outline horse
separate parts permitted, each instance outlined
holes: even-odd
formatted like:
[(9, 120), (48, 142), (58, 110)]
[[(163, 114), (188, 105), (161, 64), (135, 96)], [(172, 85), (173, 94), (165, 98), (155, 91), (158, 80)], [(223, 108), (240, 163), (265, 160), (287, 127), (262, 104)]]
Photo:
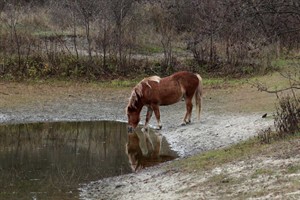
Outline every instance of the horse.
[(179, 102), (183, 97), (186, 104), (186, 113), (183, 119), (182, 125), (190, 124), (191, 120), (192, 108), (193, 108), (192, 99), (195, 95), (196, 108), (198, 115), (198, 120), (200, 120), (200, 116), (202, 100), (203, 91), (202, 82), (202, 77), (198, 74), (185, 71), (180, 71), (169, 76), (162, 78), (157, 76), (153, 76), (145, 78), (141, 81), (132, 89), (128, 104), (126, 108), (126, 112), (128, 119), (128, 132), (132, 132), (136, 128), (140, 121), (140, 113), (143, 107), (146, 106), (147, 110), (146, 118), (143, 130), (147, 130), (148, 125), (153, 112), (154, 112), (158, 125), (158, 130), (162, 129), (162, 125), (160, 119), (160, 113), (159, 106), (165, 106), (173, 104)]

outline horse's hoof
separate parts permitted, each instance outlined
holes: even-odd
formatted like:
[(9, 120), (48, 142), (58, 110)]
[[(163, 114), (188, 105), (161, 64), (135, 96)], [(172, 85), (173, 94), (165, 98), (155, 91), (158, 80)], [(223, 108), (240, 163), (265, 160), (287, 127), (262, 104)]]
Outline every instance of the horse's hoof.
[(146, 127), (147, 128), (144, 127), (140, 130), (144, 133), (144, 132), (148, 132), (148, 128)]
[(182, 126), (183, 126), (187, 125), (191, 123), (191, 120), (187, 120), (189, 121), (183, 121), (181, 125)]

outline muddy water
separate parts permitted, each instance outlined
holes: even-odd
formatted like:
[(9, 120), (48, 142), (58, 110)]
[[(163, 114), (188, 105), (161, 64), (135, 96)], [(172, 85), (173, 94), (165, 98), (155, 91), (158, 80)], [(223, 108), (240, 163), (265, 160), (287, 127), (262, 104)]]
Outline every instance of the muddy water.
[[(103, 178), (113, 176), (129, 173), (148, 166), (145, 163), (153, 161), (157, 163), (172, 159), (177, 155), (170, 151), (167, 143), (164, 139), (153, 132), (146, 134), (136, 133), (134, 141), (138, 141), (137, 147), (141, 154), (137, 159), (142, 158), (142, 162), (138, 161), (132, 160), (132, 152), (128, 153), (128, 144), (132, 138), (127, 135), (126, 123), (116, 122), (101, 121), (99, 122), (64, 122), (5, 125), (0, 125), (0, 199), (78, 199), (78, 185)], [(132, 167), (135, 163), (136, 167)]]

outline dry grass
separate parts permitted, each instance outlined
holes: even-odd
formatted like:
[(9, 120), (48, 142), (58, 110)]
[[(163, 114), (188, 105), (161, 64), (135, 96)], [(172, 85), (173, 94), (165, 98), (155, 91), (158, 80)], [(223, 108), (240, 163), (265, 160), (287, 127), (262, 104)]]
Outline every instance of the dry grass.
[(0, 106), (7, 107), (15, 108), (28, 105), (38, 104), (42, 104), (53, 101), (58, 101), (72, 97), (73, 98), (94, 98), (101, 99), (105, 101), (111, 101), (123, 99), (125, 102), (129, 92), (130, 88), (124, 89), (125, 88), (120, 89), (113, 87), (103, 87), (101, 84), (91, 83), (67, 82), (59, 81), (53, 82), (33, 82), (29, 83), (7, 82), (0, 82)]
[(279, 198), (279, 199), (290, 198), (295, 199), (299, 197), (298, 189), (300, 185), (299, 176), (300, 178), (300, 159), (299, 155), (300, 143), (300, 136), (295, 136), (284, 140), (272, 142), (271, 144), (262, 144), (257, 140), (251, 140), (228, 148), (209, 152), (182, 160), (173, 162), (171, 165), (172, 170), (177, 170), (192, 173), (196, 176), (202, 177), (192, 187), (187, 190), (181, 190), (180, 193), (193, 193), (192, 191), (203, 194), (208, 198), (209, 196), (214, 199), (237, 199), (256, 198), (260, 199)]

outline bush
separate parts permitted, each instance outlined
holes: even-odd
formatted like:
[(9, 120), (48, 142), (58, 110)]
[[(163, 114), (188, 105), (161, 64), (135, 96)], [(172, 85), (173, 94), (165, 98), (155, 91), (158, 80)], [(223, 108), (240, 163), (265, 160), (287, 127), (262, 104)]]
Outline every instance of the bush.
[(288, 96), (287, 97), (281, 98), (279, 102), (279, 107), (278, 105), (275, 118), (275, 122), (274, 122), (276, 130), (281, 137), (283, 137), (287, 135), (292, 135), (300, 131), (300, 98), (294, 97), (292, 98)]
[(274, 134), (274, 132), (272, 132), (270, 127), (267, 129), (261, 130), (258, 134), (258, 140), (263, 144), (270, 144), (273, 139), (276, 139), (277, 135), (278, 134)]

